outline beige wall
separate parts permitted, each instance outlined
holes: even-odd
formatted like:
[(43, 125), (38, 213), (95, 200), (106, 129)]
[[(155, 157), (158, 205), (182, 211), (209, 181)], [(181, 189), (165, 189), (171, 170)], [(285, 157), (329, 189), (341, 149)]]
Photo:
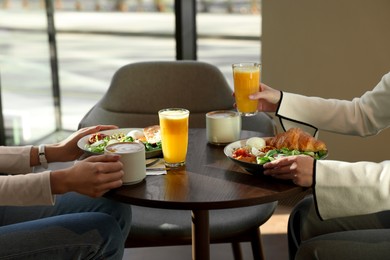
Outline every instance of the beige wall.
[[(390, 71), (390, 1), (385, 0), (262, 0), (262, 68), (263, 72), (262, 81), (271, 86), (285, 91), (330, 98), (351, 99), (373, 88), (384, 74)], [(368, 138), (352, 137), (325, 132), (320, 132), (319, 138), (325, 141), (328, 145), (331, 159), (354, 161), (362, 160), (379, 161), (390, 159), (387, 146), (390, 145), (390, 130), (384, 130), (380, 135)]]

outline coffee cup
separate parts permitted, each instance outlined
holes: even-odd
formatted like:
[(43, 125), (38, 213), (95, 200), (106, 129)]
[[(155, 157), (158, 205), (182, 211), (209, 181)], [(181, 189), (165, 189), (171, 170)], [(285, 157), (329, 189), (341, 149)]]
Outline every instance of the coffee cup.
[(206, 113), (206, 133), (208, 142), (212, 144), (218, 145), (222, 145), (230, 143), (239, 140), (241, 131), (241, 118), (239, 113), (235, 111), (225, 110), (220, 110), (218, 111), (214, 111)]
[(146, 176), (145, 148), (143, 144), (135, 142), (118, 142), (120, 143), (115, 143), (108, 145), (105, 149), (105, 153), (110, 154), (116, 154), (121, 156), (120, 161), (122, 162), (123, 166), (124, 175), (122, 179), (124, 185), (129, 185), (138, 183), (142, 181)]

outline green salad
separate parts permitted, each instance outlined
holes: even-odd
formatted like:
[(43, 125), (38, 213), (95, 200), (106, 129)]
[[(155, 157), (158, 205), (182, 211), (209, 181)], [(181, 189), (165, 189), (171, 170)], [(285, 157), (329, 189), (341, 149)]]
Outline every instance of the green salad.
[(120, 142), (139, 142), (144, 144), (146, 152), (147, 151), (148, 152), (156, 150), (161, 150), (161, 142), (153, 143), (154, 144), (144, 141), (146, 142), (142, 141), (136, 139), (131, 136), (126, 136), (126, 135), (122, 133), (118, 133), (116, 134), (108, 135), (96, 134), (92, 135), (89, 139), (89, 143), (85, 145), (85, 149), (90, 152), (95, 153), (104, 153), (104, 150), (107, 145)]
[(296, 150), (290, 150), (286, 148), (281, 148), (283, 149), (276, 149), (270, 150), (263, 155), (259, 156), (256, 157), (256, 160), (257, 164), (261, 164), (261, 165), (279, 158), (282, 157), (296, 155), (307, 155), (312, 157), (315, 159), (321, 159), (325, 156), (326, 156), (327, 151), (311, 152), (304, 152)]

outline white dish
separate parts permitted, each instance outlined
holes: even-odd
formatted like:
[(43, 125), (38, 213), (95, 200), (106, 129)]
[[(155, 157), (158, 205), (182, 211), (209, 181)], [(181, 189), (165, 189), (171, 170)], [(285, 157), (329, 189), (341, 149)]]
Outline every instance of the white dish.
[(245, 146), (246, 144), (247, 139), (243, 139), (245, 140), (240, 140), (229, 144), (224, 148), (224, 152), (227, 157), (240, 166), (249, 172), (253, 174), (262, 174), (264, 170), (262, 165), (254, 163), (247, 162), (239, 160), (236, 159), (232, 157), (233, 152), (237, 149)]
[[(144, 130), (141, 128), (119, 128), (117, 129), (107, 130), (99, 132), (100, 133), (108, 135), (118, 134), (122, 133), (125, 135), (131, 131), (134, 130)], [(80, 139), (77, 144), (79, 148), (86, 152), (86, 153), (91, 155), (95, 154), (103, 154), (101, 153), (95, 153), (90, 151), (86, 148), (89, 144), (88, 139), (89, 139), (91, 135), (87, 135)], [(145, 152), (146, 156), (146, 158), (151, 158), (161, 156), (163, 150), (159, 149), (155, 149), (157, 150), (147, 151)]]
[[(229, 144), (224, 148), (224, 152), (227, 157), (250, 173), (255, 174), (262, 174), (264, 170), (263, 165), (261, 164), (253, 163), (239, 160), (232, 157), (234, 151), (239, 148), (246, 146), (247, 140), (249, 139), (243, 139), (245, 140), (240, 140)], [(328, 153), (324, 154), (320, 159), (325, 159), (328, 155)], [(271, 138), (269, 137), (261, 137), (265, 139)]]

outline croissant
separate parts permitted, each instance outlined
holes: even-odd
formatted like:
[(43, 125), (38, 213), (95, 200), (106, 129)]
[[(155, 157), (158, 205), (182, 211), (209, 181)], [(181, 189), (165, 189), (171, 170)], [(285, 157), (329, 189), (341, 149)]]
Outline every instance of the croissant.
[(278, 149), (285, 148), (292, 150), (296, 150), (310, 152), (326, 151), (327, 148), (324, 142), (316, 139), (312, 136), (299, 128), (292, 128), (287, 131), (279, 134), (267, 140), (267, 145), (272, 146)]

